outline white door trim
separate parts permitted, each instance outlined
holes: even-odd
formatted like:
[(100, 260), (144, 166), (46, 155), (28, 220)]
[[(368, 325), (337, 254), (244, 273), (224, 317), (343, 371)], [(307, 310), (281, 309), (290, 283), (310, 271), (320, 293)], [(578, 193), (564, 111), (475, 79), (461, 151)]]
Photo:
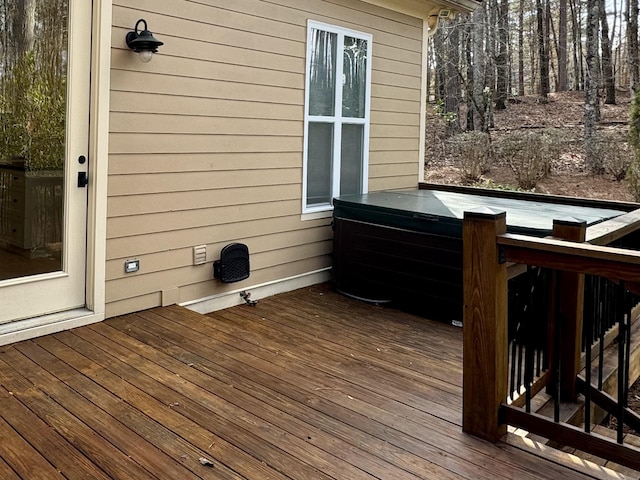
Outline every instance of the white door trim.
[(88, 197), (86, 281), (86, 308), (73, 310), (35, 319), (26, 319), (12, 323), (4, 332), (0, 330), (0, 345), (2, 345), (101, 321), (105, 316), (106, 243), (107, 191), (110, 85), (112, 10), (112, 0), (93, 0), (91, 85), (89, 148), (89, 174)]

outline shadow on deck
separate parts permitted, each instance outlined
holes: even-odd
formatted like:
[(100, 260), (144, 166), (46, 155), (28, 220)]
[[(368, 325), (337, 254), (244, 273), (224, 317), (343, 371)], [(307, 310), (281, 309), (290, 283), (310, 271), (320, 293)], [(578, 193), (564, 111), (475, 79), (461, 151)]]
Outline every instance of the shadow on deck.
[(607, 478), (603, 471), (569, 467), (505, 444), (491, 444), (462, 433), (462, 330), (396, 311), (368, 305), (344, 297), (321, 285), (261, 300), (257, 307), (241, 306), (204, 316), (176, 306), (160, 308), (53, 335), (0, 348), (0, 478), (47, 479), (57, 478), (128, 479), (325, 479), (348, 480), (368, 479), (401, 480), (434, 479), (554, 479)]

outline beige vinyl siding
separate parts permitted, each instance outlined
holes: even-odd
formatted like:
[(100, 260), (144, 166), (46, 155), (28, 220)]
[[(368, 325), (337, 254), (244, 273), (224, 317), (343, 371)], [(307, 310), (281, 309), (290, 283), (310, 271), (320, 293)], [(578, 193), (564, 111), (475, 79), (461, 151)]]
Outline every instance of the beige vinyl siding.
[[(233, 2), (226, 0), (114, 0), (110, 119), (107, 239), (107, 317), (160, 305), (163, 291), (178, 288), (183, 302), (327, 268), (331, 263), (332, 232), (329, 219), (303, 220), (301, 214), (306, 22), (310, 19), (373, 34), (369, 191), (417, 186), (418, 166), (423, 21), (356, 0), (264, 0)], [(224, 285), (212, 279), (212, 264), (225, 244), (237, 241), (248, 244), (251, 254), (252, 277), (242, 283)], [(166, 43), (150, 64), (142, 64), (124, 45), (124, 37), (139, 18), (145, 18), (153, 34)], [(192, 246), (207, 244), (207, 265), (192, 266)], [(139, 258), (140, 272), (124, 274), (124, 260)]]
[(126, 196), (113, 197), (109, 199), (108, 206), (112, 218), (125, 217), (172, 211), (183, 211), (217, 207), (226, 203), (229, 198), (238, 198), (245, 204), (252, 204), (268, 202), (279, 202), (299, 198), (299, 188), (297, 184), (287, 185), (276, 184), (271, 186), (264, 186), (259, 189), (248, 187), (231, 188), (223, 190), (204, 190), (163, 193), (154, 193), (137, 196), (136, 202), (130, 202)]
[(298, 122), (290, 120), (264, 119), (254, 118), (239, 118), (231, 122), (226, 118), (185, 115), (178, 124), (173, 116), (168, 114), (124, 113), (112, 113), (110, 120), (120, 131), (112, 133), (126, 133), (134, 129), (140, 133), (153, 133), (159, 129), (166, 131), (170, 130), (177, 134), (209, 134), (213, 131), (219, 135), (284, 136), (290, 136), (298, 138), (302, 135), (303, 129)]
[[(300, 152), (255, 152), (248, 156), (243, 154), (226, 152), (217, 154), (215, 163), (209, 154), (190, 154), (188, 163), (183, 162), (180, 166), (180, 172), (220, 171), (226, 169), (230, 163), (236, 165), (235, 171), (251, 170), (263, 168), (267, 165), (271, 168), (298, 168), (300, 161)], [(157, 154), (153, 155), (144, 154), (140, 155), (122, 155), (112, 156), (109, 168), (109, 174), (113, 176), (117, 175), (142, 174), (152, 171), (156, 173), (176, 172), (176, 166), (175, 154)]]
[(292, 119), (301, 113), (303, 107), (294, 105), (283, 105), (253, 102), (245, 102), (211, 98), (197, 98), (184, 95), (175, 97), (165, 96), (143, 92), (122, 92), (112, 91), (111, 98), (111, 110), (128, 113), (128, 111), (149, 113), (154, 114), (162, 113), (180, 116), (209, 116), (213, 110), (217, 117), (228, 118), (239, 118), (282, 119)]
[[(277, 257), (279, 265), (295, 257), (292, 250), (281, 248), (284, 243), (291, 248), (304, 249), (327, 248), (332, 240), (331, 232), (321, 226), (314, 229), (306, 229), (302, 231), (279, 232), (274, 234), (246, 238), (247, 245), (251, 248), (253, 268), (268, 267)], [(192, 260), (192, 252), (190, 246), (167, 251), (155, 252), (137, 257), (151, 265), (147, 270), (149, 274), (176, 270), (190, 264)], [(129, 278), (123, 271), (119, 259), (107, 261), (107, 274), (111, 279)], [(218, 251), (227, 243), (223, 241), (209, 246), (212, 251)], [(207, 268), (198, 270), (210, 270)]]
[[(107, 260), (125, 260), (133, 249), (139, 256), (162, 251), (173, 251), (182, 248), (190, 248), (193, 244), (193, 238), (215, 238), (217, 242), (227, 243), (240, 238), (248, 238), (258, 233), (265, 236), (283, 232), (300, 232), (300, 215), (293, 215), (276, 218), (263, 218), (256, 220), (246, 221), (239, 224), (235, 222), (212, 224), (201, 227), (196, 227), (180, 230), (171, 230), (133, 236), (126, 236), (110, 238), (108, 243)], [(305, 222), (305, 230), (326, 226), (326, 220), (319, 219)], [(217, 253), (208, 249), (209, 260), (212, 261)]]
[(288, 200), (279, 202), (262, 202), (258, 204), (232, 205), (209, 209), (199, 209), (191, 211), (187, 214), (180, 211), (174, 211), (142, 215), (135, 217), (118, 217), (108, 219), (108, 231), (126, 231), (128, 236), (142, 235), (170, 230), (196, 228), (212, 224), (212, 219), (216, 219), (217, 223), (228, 221), (235, 223), (239, 221), (245, 222), (262, 218), (271, 218), (275, 221), (281, 215), (292, 215), (299, 211), (295, 200)]

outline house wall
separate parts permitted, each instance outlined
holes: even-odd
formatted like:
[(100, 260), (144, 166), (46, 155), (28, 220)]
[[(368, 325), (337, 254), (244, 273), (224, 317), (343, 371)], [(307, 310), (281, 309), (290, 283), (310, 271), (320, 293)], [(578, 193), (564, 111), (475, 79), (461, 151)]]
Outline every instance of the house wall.
[[(200, 0), (113, 0), (113, 16), (106, 264), (106, 317), (161, 305), (163, 289), (172, 299), (183, 302), (327, 268), (331, 263), (331, 218), (304, 219), (301, 215), (303, 126), (307, 18), (373, 34), (373, 58), (369, 190), (415, 188), (418, 183), (423, 21), (357, 0)], [(241, 283), (224, 285), (212, 279), (212, 264), (225, 244), (236, 241), (248, 244), (251, 254), (251, 278)], [(125, 46), (124, 37), (139, 18), (145, 18), (154, 35), (166, 43), (149, 64), (143, 64)], [(192, 246), (207, 244), (207, 265), (192, 266)], [(140, 259), (140, 272), (124, 274), (125, 259)]]

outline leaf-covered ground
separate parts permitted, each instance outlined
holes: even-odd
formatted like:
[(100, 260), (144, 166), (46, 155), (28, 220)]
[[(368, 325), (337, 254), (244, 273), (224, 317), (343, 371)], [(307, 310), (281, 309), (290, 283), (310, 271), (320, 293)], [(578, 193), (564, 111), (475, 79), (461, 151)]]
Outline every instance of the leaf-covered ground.
[[(520, 98), (515, 102), (511, 102), (506, 110), (495, 112), (494, 125), (490, 132), (493, 143), (516, 131), (540, 131), (553, 128), (568, 147), (561, 156), (552, 160), (551, 174), (539, 182), (535, 192), (611, 200), (634, 201), (626, 181), (617, 181), (610, 175), (593, 175), (586, 169), (584, 159), (583, 92), (566, 92), (550, 95), (547, 104), (538, 102), (536, 96)], [(429, 115), (427, 123), (426, 146), (425, 181), (434, 183), (465, 184), (460, 173), (458, 160), (447, 144), (444, 121), (436, 113), (434, 108), (428, 108)], [(617, 133), (624, 139), (628, 131), (630, 100), (629, 93), (619, 91), (616, 105), (601, 105), (601, 121), (598, 126), (599, 132)], [(506, 160), (498, 156), (493, 160), (491, 170), (482, 177), (483, 183), (513, 188), (517, 186), (514, 175)]]

